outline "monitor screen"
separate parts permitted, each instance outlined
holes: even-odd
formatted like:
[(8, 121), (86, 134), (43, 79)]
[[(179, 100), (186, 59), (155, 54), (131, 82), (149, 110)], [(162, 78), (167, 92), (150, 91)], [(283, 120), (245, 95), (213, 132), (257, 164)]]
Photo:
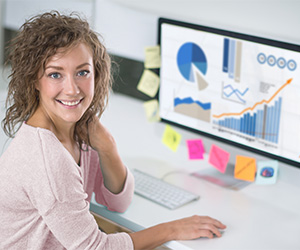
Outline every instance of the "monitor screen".
[(162, 120), (200, 133), (271, 157), (300, 167), (300, 46), (234, 32), (161, 18), (159, 18), (159, 41), (161, 48), (160, 89), (159, 93), (160, 115)]

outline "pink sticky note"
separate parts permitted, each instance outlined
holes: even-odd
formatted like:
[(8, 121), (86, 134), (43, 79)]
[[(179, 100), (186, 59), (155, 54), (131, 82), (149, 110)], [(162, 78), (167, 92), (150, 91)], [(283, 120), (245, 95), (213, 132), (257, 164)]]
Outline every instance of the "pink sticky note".
[(220, 172), (225, 173), (227, 165), (229, 160), (230, 154), (226, 151), (220, 148), (215, 145), (212, 145), (209, 156), (209, 163), (213, 165), (214, 167), (220, 171)]
[(199, 159), (203, 159), (204, 148), (203, 145), (202, 140), (198, 139), (193, 139), (195, 140), (188, 140), (186, 141), (188, 149), (189, 157), (190, 160)]

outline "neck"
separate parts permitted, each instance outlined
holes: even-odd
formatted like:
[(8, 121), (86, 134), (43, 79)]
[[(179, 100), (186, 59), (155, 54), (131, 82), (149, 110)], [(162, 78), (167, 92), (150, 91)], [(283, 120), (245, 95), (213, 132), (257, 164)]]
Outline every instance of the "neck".
[(42, 108), (43, 107), (38, 107), (38, 108), (33, 115), (33, 116), (28, 119), (27, 124), (35, 127), (39, 127), (47, 129), (54, 133), (59, 140), (64, 144), (65, 143), (69, 144), (68, 143), (72, 144), (75, 143), (74, 138), (75, 123), (68, 123), (59, 119), (55, 118), (57, 117), (52, 117), (45, 112)]

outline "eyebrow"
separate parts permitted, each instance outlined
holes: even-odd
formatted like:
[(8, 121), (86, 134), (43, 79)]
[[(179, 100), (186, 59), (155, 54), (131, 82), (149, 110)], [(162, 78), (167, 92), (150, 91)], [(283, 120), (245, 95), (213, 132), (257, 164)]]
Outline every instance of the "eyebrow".
[[(50, 65), (46, 67), (45, 70), (51, 68), (58, 70), (63, 70), (63, 67), (58, 66), (54, 66)], [(92, 66), (90, 63), (84, 63), (79, 65), (75, 68), (77, 69), (81, 68), (87, 65)]]

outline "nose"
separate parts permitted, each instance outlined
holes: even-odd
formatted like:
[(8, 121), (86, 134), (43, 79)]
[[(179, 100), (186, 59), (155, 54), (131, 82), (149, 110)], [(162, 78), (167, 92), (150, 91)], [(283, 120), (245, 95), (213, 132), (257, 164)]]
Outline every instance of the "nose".
[(64, 91), (66, 95), (74, 96), (80, 93), (80, 90), (77, 83), (76, 84), (76, 80), (71, 76), (67, 77), (67, 78), (65, 82)]

